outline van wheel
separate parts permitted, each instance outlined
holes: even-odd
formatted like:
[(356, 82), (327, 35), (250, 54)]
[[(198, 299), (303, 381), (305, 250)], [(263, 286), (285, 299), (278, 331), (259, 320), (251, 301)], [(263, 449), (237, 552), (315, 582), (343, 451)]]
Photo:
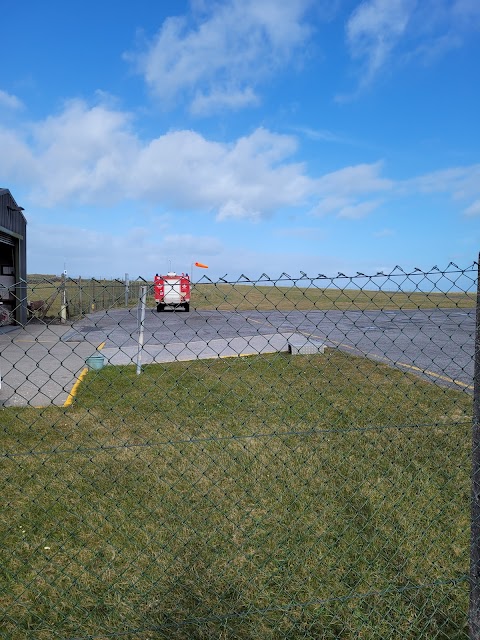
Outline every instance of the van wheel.
[(157, 312), (164, 312), (165, 309), (165, 305), (163, 304), (158, 304), (157, 307)]
[(190, 306), (188, 302), (186, 303), (184, 303), (184, 307), (186, 312), (189, 312)]

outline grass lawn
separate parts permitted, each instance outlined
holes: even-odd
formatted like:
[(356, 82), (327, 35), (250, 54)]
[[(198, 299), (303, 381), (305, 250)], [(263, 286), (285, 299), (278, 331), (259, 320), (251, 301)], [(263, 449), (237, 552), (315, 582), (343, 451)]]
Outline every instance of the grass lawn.
[(342, 310), (442, 308), (474, 308), (476, 295), (460, 292), (443, 293), (439, 292), (403, 291), (399, 292), (379, 290), (349, 289), (333, 287), (328, 288), (289, 286), (291, 287), (251, 285), (214, 284), (196, 284), (192, 294), (193, 306), (198, 309), (243, 310), (255, 309), (262, 310), (278, 309), (283, 311), (295, 309), (308, 310), (312, 309), (325, 310), (337, 309)]
[[(256, 309), (261, 310), (328, 310), (332, 309), (345, 310), (461, 308), (472, 308), (476, 305), (474, 293), (452, 292), (446, 293), (413, 291), (409, 292), (351, 289), (340, 289), (333, 286), (329, 288), (290, 286), (275, 286), (213, 283), (209, 284), (197, 283), (192, 286), (191, 301), (192, 308), (202, 310), (214, 309), (236, 311)], [(87, 279), (79, 281), (67, 279), (66, 292), (71, 316), (76, 317), (94, 310), (125, 307), (125, 287), (120, 281), (98, 280)], [(48, 313), (49, 317), (59, 317), (62, 298), (60, 291), (61, 284), (60, 280), (43, 281), (38, 276), (29, 283), (27, 296), (29, 300), (44, 300), (51, 303)], [(148, 284), (142, 281), (131, 283), (128, 303), (130, 307), (138, 305), (141, 286)], [(154, 307), (153, 291), (150, 286), (147, 306)]]
[(0, 598), (2, 638), (43, 640), (48, 638), (235, 639), (319, 638), (366, 639), (467, 638), (471, 396), (434, 385), (385, 365), (329, 350), (325, 355), (295, 356), (281, 354), (146, 366), (141, 376), (135, 376), (135, 367), (109, 367), (88, 374), (70, 408), (2, 409), (3, 495)]

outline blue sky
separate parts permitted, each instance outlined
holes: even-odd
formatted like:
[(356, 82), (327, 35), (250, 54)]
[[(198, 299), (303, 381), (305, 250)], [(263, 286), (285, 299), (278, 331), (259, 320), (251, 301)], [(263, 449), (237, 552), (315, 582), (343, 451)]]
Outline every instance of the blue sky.
[(25, 0), (21, 3), (1, 2), (2, 44), (0, 51), (0, 187), (9, 188), (28, 219), (28, 272), (61, 273), (65, 266), (72, 277), (148, 276), (167, 270), (188, 271), (193, 261), (209, 264), (209, 278), (290, 274), (374, 273), (396, 267), (444, 267), (451, 261), (466, 267), (477, 259), (480, 243), (480, 4), (475, 0), (179, 0), (166, 1), (82, 0)]

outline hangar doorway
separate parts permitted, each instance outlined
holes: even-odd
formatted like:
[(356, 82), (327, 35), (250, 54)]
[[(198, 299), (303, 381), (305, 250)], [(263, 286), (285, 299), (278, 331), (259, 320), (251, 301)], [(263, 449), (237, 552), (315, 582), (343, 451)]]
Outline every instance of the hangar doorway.
[(17, 305), (16, 284), (15, 253), (15, 239), (5, 234), (0, 232), (0, 325), (12, 324), (15, 319), (15, 313)]
[(27, 320), (27, 289), (26, 256), (26, 220), (23, 214), (23, 208), (18, 206), (9, 190), (0, 188), (0, 327), (8, 325), (25, 325)]

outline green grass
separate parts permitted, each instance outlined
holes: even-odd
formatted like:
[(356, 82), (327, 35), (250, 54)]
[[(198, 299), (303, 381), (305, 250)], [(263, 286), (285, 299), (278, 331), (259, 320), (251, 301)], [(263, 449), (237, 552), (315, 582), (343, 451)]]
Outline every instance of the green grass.
[(398, 292), (379, 290), (326, 288), (293, 286), (289, 287), (254, 285), (217, 284), (196, 284), (192, 296), (194, 307), (200, 309), (216, 308), (222, 310), (247, 310), (251, 309), (268, 310), (277, 309), (282, 311), (295, 309), (308, 310), (316, 309), (323, 310), (335, 309), (342, 310), (440, 308), (471, 308), (475, 306), (475, 295), (461, 292), (448, 292), (450, 293), (413, 291)]
[[(192, 288), (192, 309), (207, 310), (212, 309), (238, 311), (255, 309), (262, 310), (325, 310), (336, 309), (340, 310), (446, 308), (473, 308), (475, 304), (475, 294), (451, 291), (447, 293), (414, 291), (399, 292), (379, 290), (341, 289), (333, 286), (329, 288), (291, 286), (274, 286), (214, 283), (195, 283)], [(119, 281), (86, 279), (82, 280), (67, 279), (66, 288), (70, 314), (74, 317), (96, 310), (125, 307), (125, 289), (123, 283)], [(35, 276), (29, 281), (27, 296), (29, 300), (49, 300), (60, 291), (61, 281), (57, 278), (47, 281)], [(142, 281), (135, 281), (130, 284), (129, 306), (137, 306), (141, 287), (147, 283)], [(48, 317), (56, 317), (60, 314), (61, 294), (57, 294), (48, 313)], [(148, 295), (147, 305), (154, 307), (153, 295)]]
[(463, 393), (434, 385), (387, 366), (329, 350), (325, 355), (291, 356), (284, 354), (147, 366), (139, 377), (133, 367), (109, 367), (89, 373), (70, 409), (50, 407), (42, 410), (6, 408), (2, 411), (4, 462), (2, 493), (5, 505), (0, 516), (3, 529), (0, 604), (4, 612), (2, 638), (106, 638), (118, 632), (122, 638), (161, 639), (222, 638), (348, 638), (466, 638), (469, 513), (469, 477), (471, 398)]
[[(65, 284), (56, 276), (43, 278), (36, 276), (28, 279), (27, 294), (27, 299), (33, 301), (44, 300), (49, 307), (46, 315), (47, 319), (59, 317), (63, 296), (63, 287), (65, 287), (66, 297), (68, 304), (68, 310), (71, 318), (76, 318), (94, 311), (125, 307), (125, 286), (120, 280), (75, 279), (67, 279)], [(128, 301), (128, 307), (138, 306), (140, 294), (140, 287), (149, 284), (143, 281), (131, 282)], [(152, 294), (148, 298), (148, 305), (153, 306), (154, 302)]]

